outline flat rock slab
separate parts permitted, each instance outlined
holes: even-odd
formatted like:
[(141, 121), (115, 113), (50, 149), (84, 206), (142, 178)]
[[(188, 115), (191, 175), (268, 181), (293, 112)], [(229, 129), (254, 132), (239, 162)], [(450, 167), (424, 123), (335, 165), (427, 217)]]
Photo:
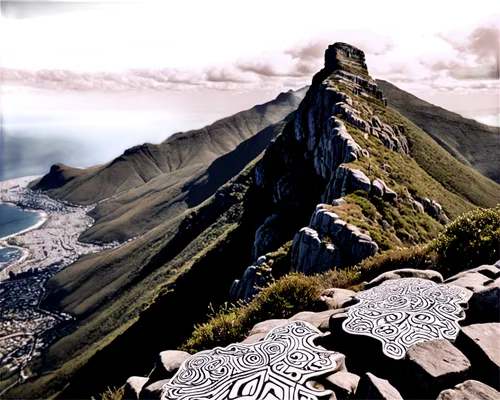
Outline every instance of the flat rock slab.
[(438, 339), (415, 344), (408, 350), (405, 362), (406, 372), (405, 376), (407, 380), (405, 384), (408, 393), (415, 398), (433, 398), (443, 389), (464, 381), (471, 366), (470, 362), (463, 353), (451, 344), (448, 340), (442, 339)]
[(365, 285), (367, 289), (377, 286), (384, 282), (388, 280), (406, 278), (414, 278), (427, 279), (432, 281), (436, 283), (443, 283), (443, 277), (439, 272), (431, 270), (405, 269), (400, 269), (387, 272), (380, 275)]
[(416, 343), (434, 339), (442, 339), (454, 340), (458, 334), (460, 329), (459, 321), (465, 318), (465, 313), (462, 307), (470, 296), (470, 291), (459, 287), (442, 284), (437, 284), (429, 280), (417, 278), (403, 278), (394, 280), (388, 280), (371, 289), (358, 293), (355, 297), (361, 301), (350, 307), (346, 313), (348, 317), (342, 324), (344, 331), (350, 334), (369, 336), (381, 342), (383, 351), (386, 356), (397, 360), (404, 358), (408, 349)]
[(368, 373), (360, 379), (357, 390), (355, 396), (356, 399), (363, 399), (392, 400), (403, 400), (403, 398), (400, 394), (387, 380), (381, 379), (370, 373)]
[(270, 320), (267, 320), (259, 323), (255, 325), (252, 329), (249, 334), (249, 336), (254, 335), (260, 333), (264, 333), (266, 334), (273, 329), (280, 326), (286, 325), (289, 321), (286, 319), (274, 319)]
[(328, 309), (337, 309), (344, 308), (346, 304), (348, 304), (353, 301), (356, 292), (351, 290), (336, 288), (330, 288), (322, 292), (320, 296), (320, 300), (324, 302), (327, 305)]
[(233, 344), (224, 348), (219, 347), (214, 349), (200, 352), (188, 358), (172, 379), (166, 384), (161, 400), (188, 400), (202, 398), (217, 400), (243, 398), (292, 400), (304, 398), (311, 400), (334, 396), (332, 390), (316, 389), (309, 384), (320, 378), (338, 371), (345, 363), (345, 356), (339, 352), (330, 351), (315, 345), (314, 341), (322, 336), (320, 331), (305, 321), (295, 321), (271, 330), (263, 341), (252, 344)]
[(493, 388), (481, 382), (474, 380), (469, 380), (457, 385), (452, 389), (448, 389), (441, 392), (437, 398), (437, 400), (498, 400), (500, 397), (500, 393)]
[(468, 357), (472, 363), (474, 375), (479, 379), (495, 387), (500, 387), (500, 323), (485, 323), (483, 324), (476, 324), (463, 327), (456, 342), (456, 346), (460, 348)]
[(480, 273), (485, 276), (491, 279), (495, 279), (499, 277), (500, 277), (500, 269), (497, 267), (493, 265), (484, 265), (477, 267), (460, 273), (454, 276), (449, 278), (445, 281), (446, 283), (454, 280), (464, 276), (469, 273), (475, 272)]
[(459, 286), (470, 290), (474, 292), (483, 289), (485, 285), (491, 282), (491, 278), (488, 277), (478, 272), (467, 272), (460, 276), (455, 279), (447, 280), (447, 283), (455, 286)]

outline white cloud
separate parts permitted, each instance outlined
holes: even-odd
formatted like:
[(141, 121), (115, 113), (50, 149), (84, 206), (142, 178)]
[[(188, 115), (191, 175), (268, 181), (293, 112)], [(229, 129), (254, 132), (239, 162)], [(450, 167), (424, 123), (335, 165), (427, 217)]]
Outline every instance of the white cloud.
[(10, 85), (54, 90), (97, 92), (116, 92), (139, 91), (197, 94), (218, 91), (222, 93), (260, 93), (273, 93), (306, 85), (323, 64), (323, 55), (327, 45), (337, 41), (345, 41), (365, 50), (370, 71), (374, 77), (390, 80), (404, 89), (428, 96), (439, 93), (498, 95), (498, 80), (484, 78), (492, 75), (492, 64), (485, 62), (485, 50), (491, 42), (489, 35), (469, 35), (498, 20), (496, 1), (476, 0), (474, 5), (424, 0), (417, 3), (394, 1), (353, 1), (346, 7), (327, 0), (313, 0), (307, 3), (293, 0), (257, 0), (247, 3), (225, 0), (201, 1), (187, 0), (182, 2), (146, 1), (133, 4), (46, 15), (35, 18), (0, 20), (0, 36), (2, 40), (2, 86)]

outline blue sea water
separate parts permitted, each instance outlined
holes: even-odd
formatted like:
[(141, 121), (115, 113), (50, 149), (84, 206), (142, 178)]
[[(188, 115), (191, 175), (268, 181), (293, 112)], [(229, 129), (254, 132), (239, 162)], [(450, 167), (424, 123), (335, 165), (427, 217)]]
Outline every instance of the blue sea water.
[[(26, 211), (12, 205), (6, 204), (0, 204), (0, 239), (23, 231), (33, 226), (42, 221), (43, 217), (37, 213)], [(19, 259), (22, 255), (21, 251), (15, 248), (9, 247), (0, 247), (0, 270), (4, 269), (5, 267)]]

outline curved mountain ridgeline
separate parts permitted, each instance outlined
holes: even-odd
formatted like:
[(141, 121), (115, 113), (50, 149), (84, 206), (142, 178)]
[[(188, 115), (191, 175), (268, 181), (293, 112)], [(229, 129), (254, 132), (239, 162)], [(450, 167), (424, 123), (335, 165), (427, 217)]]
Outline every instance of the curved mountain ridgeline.
[[(49, 282), (45, 305), (76, 315), (79, 321), (73, 332), (54, 343), (33, 368), (34, 378), (8, 393), (13, 397), (35, 397), (84, 398), (105, 391), (107, 386), (119, 386), (133, 373), (147, 375), (152, 369), (151, 361), (162, 349), (179, 347), (190, 335), (194, 325), (206, 321), (210, 304), (214, 309), (235, 298), (250, 300), (264, 285), (295, 270), (307, 275), (328, 271), (344, 271), (347, 278), (353, 266), (402, 248), (426, 244), (437, 237), (447, 223), (476, 205), (493, 203), (495, 190), (469, 180), (470, 192), (464, 193), (465, 181), (481, 175), (452, 157), (424, 131), (387, 105), (383, 92), (369, 74), (363, 51), (344, 43), (335, 43), (325, 51), (325, 67), (314, 76), (310, 89), (280, 95), (275, 101), (261, 105), (197, 131), (176, 134), (160, 145), (143, 145), (132, 148), (115, 161), (53, 189), (38, 187), (59, 198), (84, 196), (83, 186), (97, 191), (101, 183), (111, 182), (113, 193), (91, 213), (97, 223), (84, 234), (84, 240), (105, 240), (143, 235), (117, 249), (89, 256), (60, 271)], [(430, 160), (421, 155), (421, 148), (435, 155)], [(116, 183), (112, 183), (114, 172), (120, 177)]]
[(469, 165), (485, 176), (500, 184), (500, 128), (485, 125), (473, 120), (465, 118), (460, 115), (429, 103), (413, 95), (398, 88), (389, 82), (377, 79), (377, 83), (384, 93), (388, 101), (388, 105), (396, 110), (422, 129), (454, 157), (464, 164)]
[[(205, 186), (206, 192), (198, 190), (196, 196), (191, 196), (188, 205), (186, 200), (192, 183), (204, 175), (211, 163), (219, 157), (232, 151), (241, 143), (273, 124), (280, 122), (294, 111), (305, 94), (307, 87), (296, 91), (283, 92), (274, 100), (218, 121), (201, 129), (175, 134), (159, 145), (145, 144), (131, 148), (110, 163), (85, 170), (76, 170), (63, 166), (53, 169), (50, 173), (31, 185), (32, 189), (45, 191), (49, 195), (55, 198), (79, 204), (89, 204), (105, 200), (92, 211), (91, 215), (96, 221), (92, 227), (82, 235), (81, 240), (91, 242), (100, 242), (123, 241), (142, 234), (158, 225), (158, 221), (165, 222), (189, 207), (195, 206), (212, 195), (218, 187), (240, 171), (243, 166), (231, 168), (232, 173), (221, 172), (226, 180), (218, 180), (217, 185)], [(197, 198), (197, 204), (193, 203), (193, 198)]]

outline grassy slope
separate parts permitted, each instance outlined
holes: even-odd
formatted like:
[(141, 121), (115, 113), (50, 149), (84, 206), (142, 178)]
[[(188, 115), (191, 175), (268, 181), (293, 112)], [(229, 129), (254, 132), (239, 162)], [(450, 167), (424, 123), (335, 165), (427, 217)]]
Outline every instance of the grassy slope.
[(197, 196), (197, 204), (186, 199), (192, 182), (204, 174), (212, 162), (219, 157), (232, 151), (243, 142), (271, 125), (281, 121), (294, 111), (305, 93), (305, 88), (296, 92), (282, 93), (274, 100), (220, 120), (204, 128), (174, 135), (159, 145), (147, 144), (131, 148), (110, 163), (85, 170), (74, 169), (60, 165), (52, 168), (50, 173), (33, 184), (32, 188), (45, 190), (50, 196), (80, 204), (89, 204), (102, 200), (112, 198), (97, 206), (90, 214), (96, 220), (96, 224), (82, 235), (83, 240), (109, 242), (115, 240), (121, 241), (144, 233), (158, 225), (158, 221), (164, 221), (174, 218), (186, 209), (197, 205), (212, 195), (224, 181), (204, 193), (199, 192)]
[(482, 174), (500, 184), (500, 129), (482, 124), (426, 102), (400, 89), (388, 82), (379, 80), (377, 82), (387, 99), (389, 105), (418, 126), (458, 160), (463, 163), (471, 166)]

